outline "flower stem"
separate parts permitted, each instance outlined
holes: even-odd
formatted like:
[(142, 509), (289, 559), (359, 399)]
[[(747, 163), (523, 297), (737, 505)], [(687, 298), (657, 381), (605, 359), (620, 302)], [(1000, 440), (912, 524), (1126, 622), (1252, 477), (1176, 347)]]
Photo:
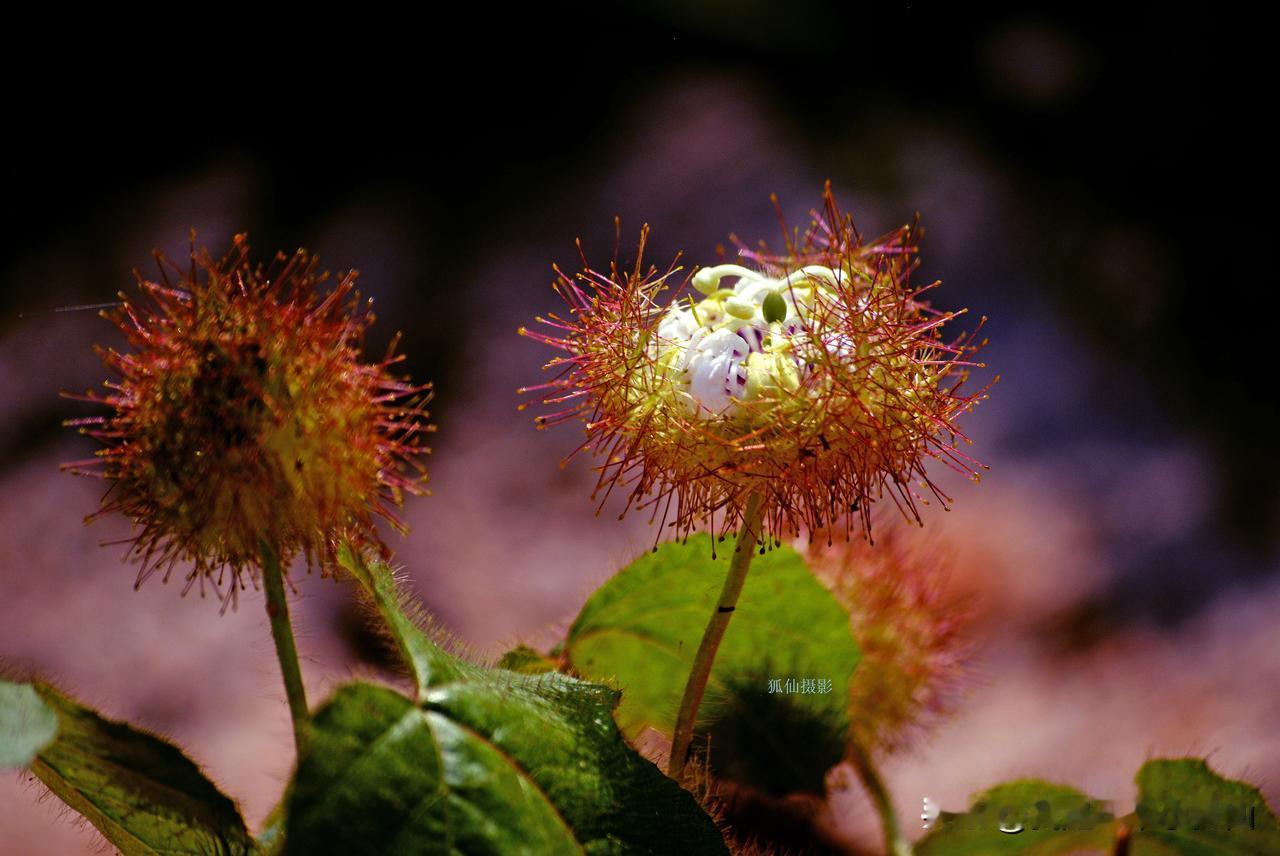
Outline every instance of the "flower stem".
[(735, 609), (759, 538), (762, 523), (761, 498), (760, 493), (752, 493), (748, 499), (743, 521), (725, 581), (716, 606), (705, 629), (688, 678), (676, 722), (667, 774), (677, 780), (681, 778), (687, 762), (696, 719), (716, 653)]
[(277, 654), (281, 667), (292, 720), (297, 756), (301, 757), (307, 745), (309, 729), (309, 712), (294, 638), (290, 621), (281, 565), (274, 551), (264, 543), (261, 550), (263, 559), (262, 572), (266, 597), (266, 606)]
[(849, 740), (849, 756), (863, 784), (869, 795), (880, 818), (885, 841), (885, 851), (890, 856), (913, 856), (914, 852), (910, 843), (902, 833), (891, 798), (884, 784), (866, 752), (856, 741)]

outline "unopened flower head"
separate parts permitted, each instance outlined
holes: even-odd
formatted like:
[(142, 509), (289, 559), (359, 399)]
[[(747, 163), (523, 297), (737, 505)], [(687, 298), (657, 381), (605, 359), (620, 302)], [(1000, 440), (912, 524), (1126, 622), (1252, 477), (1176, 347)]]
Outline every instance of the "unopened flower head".
[(142, 300), (127, 298), (107, 315), (123, 331), (131, 350), (99, 349), (106, 365), (119, 376), (103, 393), (86, 392), (85, 399), (111, 407), (110, 415), (70, 421), (105, 444), (95, 458), (66, 466), (70, 470), (104, 477), (112, 484), (99, 514), (120, 510), (136, 525), (130, 553), (142, 562), (138, 583), (159, 568), (167, 579), (176, 565), (191, 562), (185, 591), (198, 580), (220, 588), (230, 571), (224, 604), (244, 585), (243, 572), (257, 573), (264, 548), (273, 552), (285, 566), (300, 553), (323, 570), (334, 567), (335, 549), (341, 541), (382, 548), (374, 523), (380, 517), (403, 529), (393, 510), (405, 492), (418, 493), (427, 476), (422, 462), (430, 385), (415, 385), (392, 374), (394, 342), (381, 362), (361, 362), (361, 341), (374, 316), (355, 289), (354, 270), (324, 291), (328, 275), (316, 273), (316, 260), (301, 250), (266, 267), (251, 265), (244, 236), (237, 236), (234, 250), (219, 262), (193, 247), (191, 269), (161, 283), (139, 279)]
[(587, 267), (573, 278), (560, 272), (556, 287), (569, 305), (569, 314), (541, 319), (553, 332), (520, 331), (567, 353), (547, 363), (558, 377), (536, 388), (558, 412), (537, 419), (541, 425), (582, 417), (588, 434), (582, 447), (603, 458), (599, 480), (605, 496), (617, 485), (627, 486), (627, 507), (647, 507), (682, 534), (706, 520), (723, 533), (739, 525), (752, 493), (761, 496), (766, 532), (775, 537), (849, 524), (854, 519), (869, 533), (871, 503), (888, 495), (914, 521), (921, 502), (948, 500), (925, 474), (925, 461), (933, 457), (977, 480), (981, 466), (957, 447), (965, 441), (954, 420), (986, 395), (959, 391), (977, 347), (974, 332), (944, 341), (942, 327), (957, 314), (933, 309), (908, 279), (915, 264), (915, 230), (908, 226), (865, 244), (848, 217), (839, 211), (828, 187), (824, 205), (802, 237), (788, 236), (783, 253), (740, 247), (741, 263), (698, 268), (664, 307), (658, 300), (680, 268), (611, 267), (606, 274)]
[(910, 744), (912, 739), (953, 711), (965, 688), (973, 646), (970, 633), (972, 614), (968, 601), (945, 588), (951, 559), (944, 546), (934, 540), (912, 543), (906, 531), (890, 526), (874, 547), (859, 539), (826, 546), (824, 538), (811, 545), (811, 565), (851, 616), (851, 629), (863, 654), (850, 682), (850, 738), (865, 750), (889, 754)]

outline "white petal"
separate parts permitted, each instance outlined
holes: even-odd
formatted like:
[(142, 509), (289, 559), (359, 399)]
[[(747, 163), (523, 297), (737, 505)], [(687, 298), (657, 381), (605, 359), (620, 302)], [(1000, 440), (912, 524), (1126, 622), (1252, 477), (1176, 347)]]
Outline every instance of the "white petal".
[(739, 376), (743, 372), (742, 361), (748, 351), (746, 343), (736, 334), (725, 328), (700, 337), (696, 344), (691, 344), (687, 366), (690, 393), (700, 413), (705, 410), (712, 414), (724, 414), (736, 401), (735, 395), (739, 388)]

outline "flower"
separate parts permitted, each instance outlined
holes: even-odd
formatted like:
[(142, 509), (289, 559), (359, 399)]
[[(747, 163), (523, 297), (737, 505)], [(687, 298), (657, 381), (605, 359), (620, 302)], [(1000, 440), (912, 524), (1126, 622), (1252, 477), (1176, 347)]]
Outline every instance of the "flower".
[(831, 546), (812, 544), (809, 557), (816, 574), (850, 614), (851, 628), (863, 655), (849, 685), (849, 739), (864, 749), (892, 753), (909, 744), (911, 737), (952, 713), (964, 688), (974, 647), (970, 634), (972, 611), (966, 599), (952, 594), (944, 587), (951, 557), (934, 541), (912, 544), (902, 530), (891, 526), (874, 547), (857, 540)]
[(937, 285), (911, 286), (917, 230), (908, 225), (865, 245), (849, 217), (839, 211), (828, 184), (823, 205), (802, 237), (789, 237), (781, 255), (739, 246), (743, 263), (696, 269), (664, 307), (658, 298), (681, 269), (674, 264), (662, 273), (642, 263), (647, 227), (642, 231), (636, 264), (627, 270), (614, 263), (606, 274), (585, 266), (574, 278), (557, 269), (556, 289), (568, 303), (569, 313), (539, 319), (551, 332), (518, 331), (566, 353), (545, 365), (558, 373), (550, 382), (520, 391), (541, 391), (544, 403), (560, 408), (537, 419), (538, 427), (580, 418), (587, 428), (583, 449), (601, 458), (596, 496), (602, 505), (615, 487), (626, 486), (626, 509), (645, 508), (684, 535), (704, 521), (724, 534), (742, 523), (751, 495), (759, 495), (766, 534), (774, 537), (858, 523), (869, 536), (871, 503), (887, 497), (917, 523), (920, 503), (950, 501), (925, 474), (925, 461), (934, 458), (977, 480), (983, 467), (958, 448), (963, 440), (955, 420), (985, 397), (986, 389), (962, 395), (977, 332), (944, 341), (941, 328), (960, 313), (933, 310), (921, 295)]
[(96, 516), (119, 510), (135, 524), (129, 555), (141, 562), (137, 585), (160, 568), (166, 581), (178, 563), (192, 562), (183, 592), (208, 580), (220, 591), (228, 569), (232, 580), (223, 597), (224, 608), (257, 570), (265, 547), (286, 566), (300, 553), (324, 571), (336, 567), (336, 546), (344, 540), (385, 550), (374, 527), (377, 516), (404, 530), (393, 510), (405, 492), (420, 493), (427, 474), (422, 463), (430, 385), (415, 385), (390, 373), (395, 343), (380, 362), (360, 361), (362, 336), (373, 321), (370, 305), (354, 289), (357, 272), (347, 273), (328, 293), (321, 293), (329, 274), (316, 274), (316, 259), (301, 249), (291, 256), (278, 254), (269, 268), (251, 265), (245, 235), (236, 235), (232, 251), (219, 262), (193, 245), (190, 270), (171, 283), (162, 262), (162, 284), (138, 278), (143, 298), (136, 301), (122, 294), (119, 307), (103, 314), (120, 328), (132, 350), (96, 349), (119, 380), (106, 383), (107, 392), (73, 396), (110, 407), (111, 414), (68, 421), (105, 444), (92, 459), (65, 465), (64, 469), (105, 478), (112, 484)]

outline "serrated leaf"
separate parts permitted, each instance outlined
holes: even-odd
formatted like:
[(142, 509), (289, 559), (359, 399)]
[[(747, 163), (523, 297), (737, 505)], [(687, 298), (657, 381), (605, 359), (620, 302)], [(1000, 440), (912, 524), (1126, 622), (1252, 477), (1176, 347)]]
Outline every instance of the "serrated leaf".
[(1280, 854), (1280, 824), (1258, 789), (1244, 782), (1226, 779), (1213, 772), (1202, 759), (1183, 758), (1148, 761), (1138, 773), (1137, 831), (1135, 842), (1156, 841), (1185, 856), (1245, 856), (1249, 854)]
[[(841, 759), (848, 729), (848, 686), (861, 655), (850, 627), (850, 617), (794, 550), (783, 546), (754, 558), (736, 609), (715, 660), (694, 733), (711, 736), (712, 772), (778, 794), (799, 791), (822, 792), (825, 773)], [(695, 535), (685, 543), (668, 543), (630, 563), (591, 596), (570, 629), (563, 651), (574, 671), (591, 679), (615, 682), (624, 692), (616, 717), (623, 732), (634, 738), (648, 726), (671, 735), (694, 655), (726, 574), (731, 546), (712, 559), (712, 541), (708, 535)], [(806, 680), (831, 682), (826, 692), (802, 692)], [(780, 681), (771, 693), (770, 679)]]
[(57, 715), (29, 684), (18, 684), (0, 680), (0, 767), (26, 767), (55, 738), (58, 728)]
[(122, 723), (107, 720), (46, 684), (13, 685), (0, 681), (0, 721), (9, 718), (3, 710), (16, 699), (22, 706), (30, 706), (30, 695), (11, 691), (12, 686), (27, 687), (55, 718), (56, 734), (30, 761), (30, 769), (62, 801), (85, 817), (105, 838), (127, 856), (161, 854), (245, 854), (253, 852), (253, 843), (234, 802), (220, 792), (178, 748), (155, 736)]
[(1114, 817), (1103, 803), (1072, 788), (1039, 780), (1023, 780), (995, 786), (977, 798), (968, 812), (957, 814), (944, 812), (934, 823), (933, 829), (916, 847), (917, 856), (1056, 856), (1060, 854), (1092, 852), (1110, 853), (1114, 837)]
[(439, 648), (404, 615), (404, 603), (386, 566), (348, 555), (354, 574), (370, 591), (402, 650), (414, 658), (420, 688), (417, 702), (386, 688), (360, 683), (343, 686), (314, 716), (311, 750), (300, 764), (288, 800), (284, 853), (522, 853), (539, 854), (726, 853), (720, 832), (692, 796), (626, 745), (612, 720), (617, 691), (558, 674), (532, 676), (467, 664)]

